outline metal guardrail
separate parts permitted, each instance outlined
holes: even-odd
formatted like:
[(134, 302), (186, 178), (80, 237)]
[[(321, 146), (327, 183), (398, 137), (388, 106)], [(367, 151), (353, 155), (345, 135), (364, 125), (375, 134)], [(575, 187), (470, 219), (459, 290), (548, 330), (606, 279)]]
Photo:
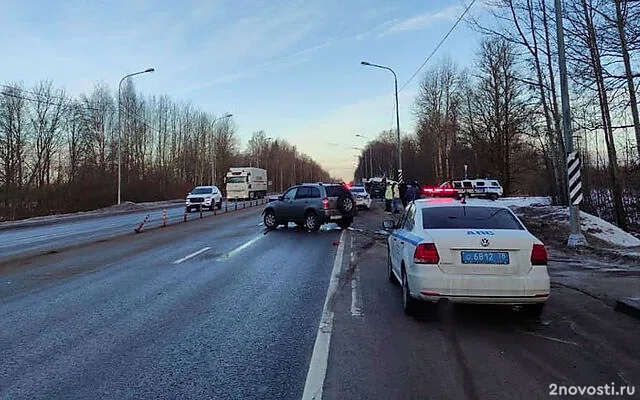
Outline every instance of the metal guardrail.
[[(264, 198), (260, 199), (244, 200), (236, 201), (233, 199), (224, 199), (221, 209), (214, 207), (213, 211), (209, 211), (205, 212), (201, 206), (195, 215), (196, 216), (190, 217), (194, 213), (188, 212), (185, 207), (182, 218), (172, 218), (167, 215), (166, 209), (161, 210), (161, 217), (159, 226), (152, 226), (151, 229), (162, 228), (179, 223), (180, 221), (185, 222), (213, 217), (219, 215), (223, 215), (234, 212), (267, 204), (269, 202), (269, 198)], [(150, 215), (153, 213), (148, 213), (141, 222), (134, 230), (137, 233), (141, 233), (143, 227), (151, 220)]]

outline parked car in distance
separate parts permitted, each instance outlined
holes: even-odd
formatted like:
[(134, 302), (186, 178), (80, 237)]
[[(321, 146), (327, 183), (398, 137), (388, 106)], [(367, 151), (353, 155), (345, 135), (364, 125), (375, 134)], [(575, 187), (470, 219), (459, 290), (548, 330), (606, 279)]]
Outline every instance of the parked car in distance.
[(286, 226), (290, 221), (302, 226), (309, 231), (317, 231), (322, 224), (334, 222), (343, 229), (349, 228), (356, 214), (356, 200), (351, 192), (344, 185), (338, 184), (311, 183), (293, 186), (288, 189), (275, 201), (268, 203), (263, 212), (263, 219), (266, 229), (274, 229), (281, 225)]
[(187, 195), (186, 202), (186, 211), (190, 212), (195, 209), (206, 208), (212, 210), (216, 207), (221, 210), (222, 206), (222, 195), (219, 189), (215, 186), (197, 186)]
[(443, 183), (443, 185), (447, 184), (455, 190), (458, 196), (477, 197), (493, 200), (497, 200), (498, 198), (503, 196), (503, 189), (498, 180), (494, 179), (490, 179), (467, 179), (448, 182)]
[(368, 210), (371, 208), (372, 200), (370, 194), (366, 190), (364, 186), (353, 186), (349, 188), (351, 192), (354, 196), (356, 201), (356, 206), (360, 208), (364, 208)]

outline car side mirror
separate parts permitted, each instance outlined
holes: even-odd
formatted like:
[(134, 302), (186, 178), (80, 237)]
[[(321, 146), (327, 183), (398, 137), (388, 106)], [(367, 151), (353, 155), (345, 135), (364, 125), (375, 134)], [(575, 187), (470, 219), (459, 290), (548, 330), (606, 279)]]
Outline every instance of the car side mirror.
[(188, 191), (187, 196), (191, 195), (191, 192), (189, 192)]
[(284, 201), (284, 196), (280, 195), (279, 197), (278, 195), (278, 200), (280, 201)]
[(394, 221), (392, 220), (384, 220), (383, 223), (383, 228), (386, 230), (391, 230), (396, 228), (396, 225)]

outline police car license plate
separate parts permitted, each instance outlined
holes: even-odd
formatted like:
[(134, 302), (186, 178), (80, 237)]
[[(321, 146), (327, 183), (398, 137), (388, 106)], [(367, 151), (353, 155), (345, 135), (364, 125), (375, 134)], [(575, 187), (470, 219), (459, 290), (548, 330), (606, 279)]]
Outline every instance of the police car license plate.
[(338, 220), (342, 218), (342, 216), (338, 215), (333, 215), (335, 216), (330, 216), (330, 219), (333, 220)]
[(510, 264), (509, 256), (509, 252), (500, 252), (478, 251), (462, 251), (461, 254), (462, 264), (491, 264), (506, 265)]

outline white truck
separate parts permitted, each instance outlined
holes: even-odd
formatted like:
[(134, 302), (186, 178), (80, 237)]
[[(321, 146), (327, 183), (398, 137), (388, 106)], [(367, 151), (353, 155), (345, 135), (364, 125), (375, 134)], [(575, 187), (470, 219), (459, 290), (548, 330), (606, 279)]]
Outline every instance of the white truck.
[(250, 167), (231, 167), (227, 173), (225, 178), (227, 198), (231, 200), (237, 199), (238, 200), (264, 198), (267, 194), (267, 172), (265, 169)]

